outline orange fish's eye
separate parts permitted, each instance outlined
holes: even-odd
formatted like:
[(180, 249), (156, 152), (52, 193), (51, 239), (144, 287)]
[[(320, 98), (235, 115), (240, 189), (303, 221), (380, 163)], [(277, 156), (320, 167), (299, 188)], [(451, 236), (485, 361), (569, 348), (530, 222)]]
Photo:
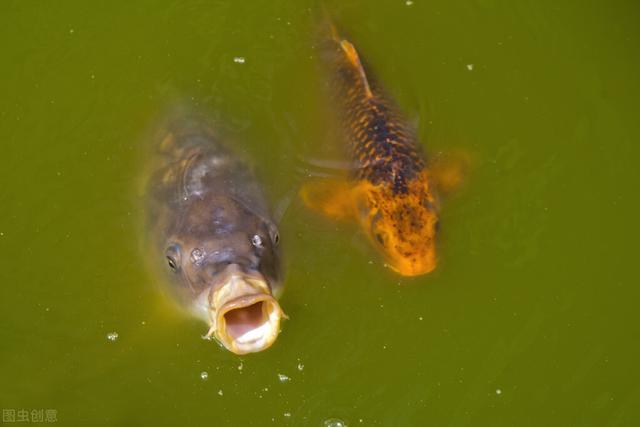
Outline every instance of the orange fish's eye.
[(434, 203), (430, 200), (428, 198), (424, 198), (422, 201), (422, 206), (429, 210), (434, 210), (435, 208)]

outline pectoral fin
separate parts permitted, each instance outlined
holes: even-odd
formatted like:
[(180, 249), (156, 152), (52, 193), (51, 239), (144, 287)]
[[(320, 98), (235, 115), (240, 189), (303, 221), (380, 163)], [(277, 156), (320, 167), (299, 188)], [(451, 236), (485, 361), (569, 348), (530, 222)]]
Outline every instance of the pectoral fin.
[(349, 219), (354, 217), (354, 212), (353, 187), (346, 179), (338, 178), (331, 178), (312, 181), (303, 185), (299, 193), (302, 200), (307, 207), (320, 213), (332, 219), (341, 220)]
[(439, 193), (446, 195), (460, 188), (469, 172), (473, 162), (472, 156), (467, 152), (459, 150), (448, 152), (437, 155), (430, 166), (430, 176)]

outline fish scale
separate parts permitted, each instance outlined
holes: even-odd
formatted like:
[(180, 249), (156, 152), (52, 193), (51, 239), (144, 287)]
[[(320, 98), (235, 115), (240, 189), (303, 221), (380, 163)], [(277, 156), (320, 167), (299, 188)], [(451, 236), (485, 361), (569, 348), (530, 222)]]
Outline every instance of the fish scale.
[[(406, 193), (408, 189), (406, 183), (423, 171), (425, 163), (422, 157), (413, 133), (397, 110), (378, 88), (364, 81), (366, 75), (355, 70), (353, 64), (338, 52), (337, 71), (339, 77), (337, 97), (343, 113), (342, 125), (349, 144), (350, 154), (358, 166), (354, 172), (358, 179), (368, 179), (374, 186), (383, 183), (391, 186), (394, 192)], [(346, 96), (340, 96), (339, 92), (346, 93)], [(336, 48), (341, 49), (339, 44)]]
[(353, 167), (348, 182), (337, 183), (332, 192), (330, 184), (307, 187), (300, 192), (307, 205), (337, 219), (355, 217), (375, 247), (384, 255), (388, 265), (402, 275), (413, 276), (427, 273), (433, 270), (437, 264), (435, 251), (438, 222), (438, 205), (425, 160), (414, 132), (393, 101), (368, 74), (353, 44), (340, 36), (333, 25), (329, 24), (330, 35), (320, 43), (321, 56), (328, 71), (331, 95)]

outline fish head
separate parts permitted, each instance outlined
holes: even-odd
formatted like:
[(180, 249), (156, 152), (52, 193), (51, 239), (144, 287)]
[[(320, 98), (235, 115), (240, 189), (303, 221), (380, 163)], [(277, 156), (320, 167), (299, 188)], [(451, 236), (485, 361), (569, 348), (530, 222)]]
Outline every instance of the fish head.
[[(250, 259), (237, 255), (231, 247), (220, 250), (213, 249), (213, 245), (203, 244), (196, 245), (172, 244), (167, 249), (167, 262), (182, 284), (183, 294), (191, 295), (192, 301), (190, 306), (195, 314), (207, 322), (210, 327), (207, 337), (214, 337), (227, 349), (236, 354), (243, 354), (262, 351), (271, 346), (275, 341), (280, 331), (280, 319), (285, 316), (272, 291), (272, 285), (269, 279), (255, 267)], [(191, 253), (185, 257), (183, 252)]]
[(261, 351), (272, 345), (280, 332), (280, 321), (284, 314), (276, 299), (280, 277), (278, 247), (279, 237), (275, 225), (268, 221), (243, 209), (237, 209), (233, 203), (209, 202), (200, 204), (195, 202), (178, 223), (166, 246), (165, 253), (166, 262), (183, 294), (188, 298), (195, 313), (208, 322), (210, 326), (209, 336), (215, 337), (224, 347), (237, 354), (242, 354)]
[(436, 244), (436, 238), (439, 225), (437, 205), (433, 196), (422, 182), (417, 182), (404, 193), (397, 193), (388, 187), (380, 186), (371, 186), (359, 203), (360, 220), (364, 227), (372, 243), (384, 256), (389, 267), (403, 276), (416, 276), (429, 273), (437, 267)]

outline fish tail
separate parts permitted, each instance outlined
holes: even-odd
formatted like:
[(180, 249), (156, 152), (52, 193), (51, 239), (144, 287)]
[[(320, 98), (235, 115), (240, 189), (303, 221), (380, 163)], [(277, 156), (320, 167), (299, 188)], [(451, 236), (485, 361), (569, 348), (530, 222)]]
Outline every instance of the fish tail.
[(359, 77), (364, 91), (366, 96), (369, 98), (373, 97), (373, 93), (372, 93), (366, 73), (362, 64), (360, 58), (354, 45), (350, 42), (346, 40), (342, 40), (340, 43), (341, 48), (345, 55), (347, 60), (351, 65), (356, 73)]
[(341, 38), (336, 26), (328, 10), (323, 2), (318, 2), (318, 5), (316, 9), (316, 18), (317, 28), (316, 33), (317, 40), (321, 43), (327, 40), (331, 40), (339, 43)]
[(320, 24), (318, 33), (319, 47), (325, 46), (324, 52), (329, 52), (333, 57), (327, 59), (332, 62), (340, 68), (345, 69), (357, 85), (362, 87), (366, 97), (372, 97), (373, 95), (366, 72), (359, 55), (354, 45), (339, 32), (335, 23), (324, 4), (320, 4), (320, 16), (319, 20)]

